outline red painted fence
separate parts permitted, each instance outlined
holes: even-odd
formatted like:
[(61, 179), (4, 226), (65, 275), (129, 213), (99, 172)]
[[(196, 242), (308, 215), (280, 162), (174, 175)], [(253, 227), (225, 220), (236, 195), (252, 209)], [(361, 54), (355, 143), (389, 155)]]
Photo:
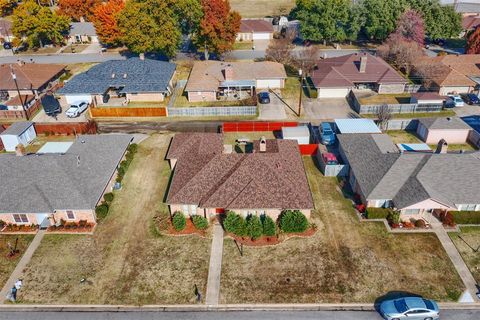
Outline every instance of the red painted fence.
[(318, 144), (305, 144), (303, 145), (299, 145), (300, 152), (303, 156), (304, 155), (312, 156), (317, 154), (318, 146)]
[[(95, 121), (90, 121), (88, 122), (76, 122), (68, 123), (70, 122), (56, 123), (34, 123), (35, 130), (37, 134), (60, 135), (88, 134), (97, 134), (97, 127)], [(0, 133), (2, 127), (5, 129), (9, 127), (12, 124), (5, 124), (4, 126), (0, 125)]]
[(272, 131), (278, 131), (282, 129), (282, 127), (294, 127), (298, 126), (298, 122), (227, 122), (223, 124), (223, 132), (253, 132), (257, 131), (259, 132)]

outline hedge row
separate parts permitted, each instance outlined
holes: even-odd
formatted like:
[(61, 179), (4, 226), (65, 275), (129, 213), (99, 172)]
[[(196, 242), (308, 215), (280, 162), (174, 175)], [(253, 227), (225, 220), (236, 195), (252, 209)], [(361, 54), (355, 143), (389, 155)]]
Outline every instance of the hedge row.
[(130, 144), (127, 149), (127, 152), (125, 156), (125, 160), (122, 161), (118, 169), (118, 173), (116, 181), (120, 183), (123, 179), (124, 175), (126, 174), (127, 170), (131, 163), (138, 149), (138, 145), (136, 144)]
[(454, 222), (457, 224), (480, 224), (480, 211), (450, 211), (450, 212), (453, 216)]

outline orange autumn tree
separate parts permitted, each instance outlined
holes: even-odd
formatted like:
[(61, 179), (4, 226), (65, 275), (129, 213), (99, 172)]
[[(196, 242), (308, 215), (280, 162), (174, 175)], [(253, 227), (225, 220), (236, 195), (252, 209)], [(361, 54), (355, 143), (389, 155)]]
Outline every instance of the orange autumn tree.
[(98, 4), (93, 11), (93, 15), (92, 20), (95, 26), (96, 32), (101, 42), (105, 44), (114, 46), (120, 44), (121, 40), (122, 34), (118, 26), (117, 19), (119, 13), (124, 9), (125, 5), (125, 0), (110, 0), (106, 2)]
[(81, 21), (81, 19), (89, 20), (93, 13), (94, 7), (102, 1), (100, 0), (58, 0), (58, 8), (59, 13), (70, 17), (75, 21)]
[(479, 54), (480, 52), (480, 27), (477, 26), (468, 36), (467, 38), (466, 53), (469, 54)]

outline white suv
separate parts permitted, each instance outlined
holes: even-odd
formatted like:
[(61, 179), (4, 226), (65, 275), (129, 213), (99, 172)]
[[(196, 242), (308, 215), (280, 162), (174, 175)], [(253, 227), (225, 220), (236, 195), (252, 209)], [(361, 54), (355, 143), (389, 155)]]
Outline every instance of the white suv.
[(67, 117), (72, 118), (77, 117), (88, 108), (88, 103), (86, 102), (79, 102), (77, 103), (71, 104), (69, 108), (65, 113)]

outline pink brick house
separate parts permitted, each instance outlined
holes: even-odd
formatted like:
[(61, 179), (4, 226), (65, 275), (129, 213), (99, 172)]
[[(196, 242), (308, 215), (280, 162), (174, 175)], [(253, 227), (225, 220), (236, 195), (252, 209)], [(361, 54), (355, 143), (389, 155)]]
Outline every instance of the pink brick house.
[(308, 217), (314, 206), (302, 160), (297, 142), (292, 140), (266, 140), (254, 142), (252, 152), (246, 153), (229, 153), (230, 148), (223, 148), (223, 134), (207, 133), (182, 133), (175, 136), (172, 141), (167, 157), (173, 169), (173, 178), (168, 192), (167, 203), (172, 214), (178, 210), (186, 215), (200, 215), (210, 218), (230, 210), (246, 216), (250, 214), (261, 215), (267, 215), (276, 220), (282, 211), (287, 209), (300, 210)]
[(117, 174), (117, 168), (124, 156), (133, 137), (129, 135), (87, 135), (78, 137), (66, 152), (57, 153), (53, 152), (42, 154), (0, 154), (0, 167), (9, 169), (0, 171), (0, 220), (6, 223), (25, 225), (35, 224), (44, 227), (60, 223), (60, 219), (69, 222), (78, 222), (83, 219), (89, 222), (96, 222), (95, 208), (102, 200), (104, 193), (111, 191)]
[(456, 117), (449, 117), (447, 118), (423, 118), (419, 119), (419, 123), (417, 129), (417, 134), (422, 140), (428, 144), (437, 144), (443, 138), (448, 144), (462, 144), (467, 142), (468, 136), (472, 128), (462, 120)]

